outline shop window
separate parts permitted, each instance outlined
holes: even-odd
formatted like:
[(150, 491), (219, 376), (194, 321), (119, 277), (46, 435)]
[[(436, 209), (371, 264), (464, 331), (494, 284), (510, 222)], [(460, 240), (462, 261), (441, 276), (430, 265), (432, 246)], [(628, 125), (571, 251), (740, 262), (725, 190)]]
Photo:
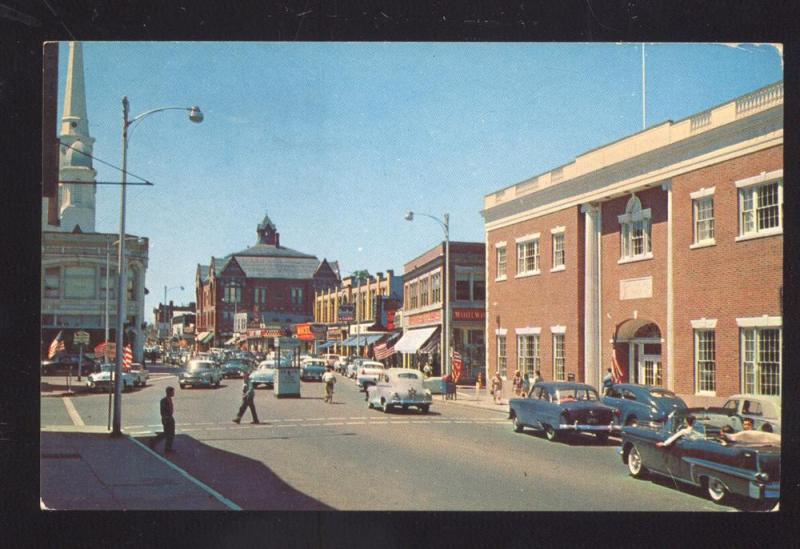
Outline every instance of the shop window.
[(506, 377), (507, 375), (507, 358), (506, 335), (496, 335), (497, 343), (497, 367), (499, 372), (501, 376)]

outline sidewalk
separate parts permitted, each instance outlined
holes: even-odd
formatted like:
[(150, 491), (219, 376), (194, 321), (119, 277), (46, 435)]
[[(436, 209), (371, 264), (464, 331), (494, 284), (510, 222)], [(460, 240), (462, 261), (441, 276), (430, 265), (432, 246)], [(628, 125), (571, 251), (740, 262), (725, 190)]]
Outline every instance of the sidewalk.
[(139, 442), (126, 435), (113, 439), (105, 428), (64, 426), (48, 428), (40, 433), (40, 493), (42, 508), (50, 510), (231, 510), (239, 507), (218, 494)]
[(474, 386), (457, 386), (457, 399), (443, 400), (442, 395), (434, 395), (433, 398), (434, 405), (444, 404), (449, 406), (450, 404), (473, 407), (498, 412), (508, 416), (508, 401), (510, 397), (505, 395), (501, 398), (499, 402), (495, 403), (492, 396), (487, 388), (482, 388), (477, 396)]
[(69, 386), (68, 385), (66, 376), (61, 375), (55, 376), (41, 376), (40, 381), (40, 397), (55, 397), (70, 396), (81, 393), (85, 393), (89, 390), (86, 384), (86, 376), (82, 376), (81, 381), (77, 381), (77, 376), (72, 376)]

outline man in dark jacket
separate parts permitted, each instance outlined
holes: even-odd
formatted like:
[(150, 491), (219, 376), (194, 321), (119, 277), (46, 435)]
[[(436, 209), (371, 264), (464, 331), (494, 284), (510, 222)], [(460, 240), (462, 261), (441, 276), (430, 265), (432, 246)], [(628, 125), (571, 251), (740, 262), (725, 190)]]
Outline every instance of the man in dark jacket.
[(174, 387), (170, 386), (166, 388), (166, 396), (160, 400), (160, 411), (162, 424), (164, 431), (160, 433), (149, 442), (150, 447), (154, 449), (156, 444), (163, 438), (166, 438), (165, 447), (165, 453), (169, 453), (174, 451), (172, 447), (175, 435), (174, 406), (173, 408), (172, 398), (175, 392)]
[(243, 388), (242, 403), (237, 415), (233, 420), (236, 424), (240, 423), (241, 419), (249, 406), (252, 417), (251, 423), (256, 424), (260, 423), (257, 414), (254, 404), (255, 387), (250, 382), (250, 374), (245, 372), (243, 382)]

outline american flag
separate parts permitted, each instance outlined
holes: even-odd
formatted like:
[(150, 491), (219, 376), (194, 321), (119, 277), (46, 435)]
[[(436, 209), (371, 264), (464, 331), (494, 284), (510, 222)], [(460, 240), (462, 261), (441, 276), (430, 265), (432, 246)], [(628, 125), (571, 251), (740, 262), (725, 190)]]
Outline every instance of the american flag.
[(395, 352), (394, 346), (389, 346), (388, 342), (384, 342), (379, 344), (375, 345), (374, 350), (374, 355), (377, 360), (382, 360), (394, 354)]
[(623, 382), (623, 372), (620, 365), (616, 355), (616, 351), (612, 346), (612, 379), (615, 384)]
[(453, 377), (455, 381), (459, 380), (462, 374), (463, 366), (463, 361), (460, 353), (454, 350), (452, 357), (452, 361)]
[(48, 350), (48, 359), (52, 359), (57, 353), (65, 351), (65, 345), (62, 337), (63, 331), (60, 331), (51, 343)]
[(131, 365), (133, 361), (133, 355), (132, 350), (129, 344), (124, 347), (123, 358), (123, 371), (130, 371)]

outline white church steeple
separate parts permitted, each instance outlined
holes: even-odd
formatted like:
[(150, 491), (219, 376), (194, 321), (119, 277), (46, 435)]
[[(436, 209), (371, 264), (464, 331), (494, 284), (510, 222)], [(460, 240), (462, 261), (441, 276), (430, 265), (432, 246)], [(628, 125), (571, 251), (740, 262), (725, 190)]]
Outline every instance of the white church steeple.
[[(87, 183), (95, 183), (97, 173), (92, 166), (92, 147), (95, 140), (89, 135), (84, 78), (82, 47), (81, 42), (70, 42), (63, 113), (60, 136), (59, 181), (79, 181)], [(59, 183), (61, 231), (72, 232), (78, 226), (82, 232), (95, 232), (96, 185), (90, 184), (75, 184)]]

